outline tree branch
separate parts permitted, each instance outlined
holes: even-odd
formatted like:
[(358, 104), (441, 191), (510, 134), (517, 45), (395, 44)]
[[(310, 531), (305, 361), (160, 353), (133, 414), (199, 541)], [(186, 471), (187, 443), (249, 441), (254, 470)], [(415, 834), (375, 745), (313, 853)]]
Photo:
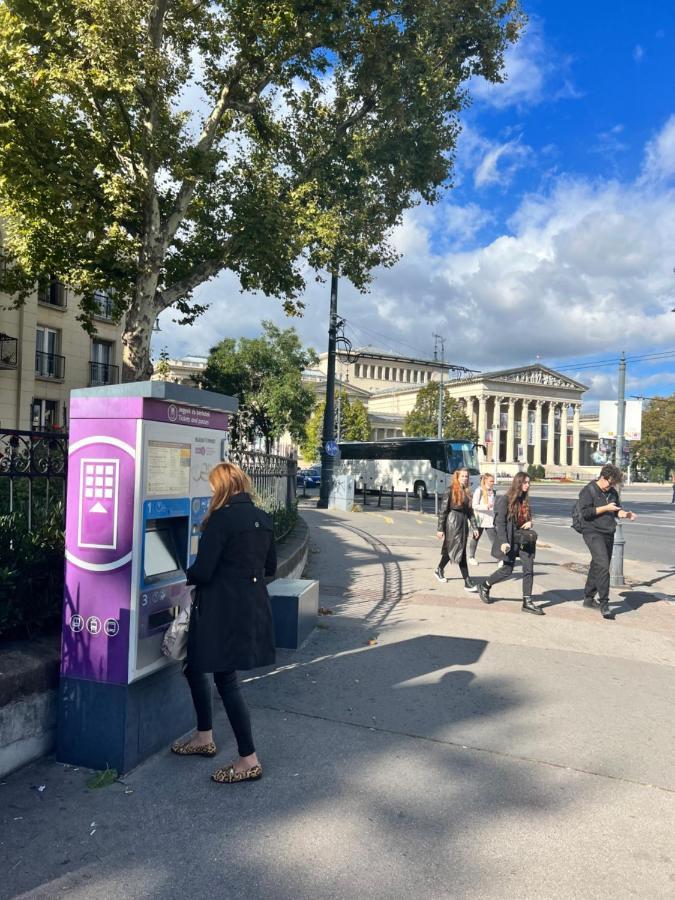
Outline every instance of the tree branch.
[(195, 265), (189, 273), (157, 295), (156, 305), (159, 312), (171, 306), (188, 294), (198, 286), (218, 274), (226, 264), (228, 244), (227, 240), (222, 247), (222, 251), (218, 256), (201, 262)]

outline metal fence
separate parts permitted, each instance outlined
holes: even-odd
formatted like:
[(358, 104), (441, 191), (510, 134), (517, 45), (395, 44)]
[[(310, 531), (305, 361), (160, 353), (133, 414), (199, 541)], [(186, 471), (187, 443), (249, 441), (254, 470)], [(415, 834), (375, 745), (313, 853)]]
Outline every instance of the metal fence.
[[(11, 430), (0, 432), (0, 515), (19, 511), (26, 517), (29, 529), (58, 503), (64, 504), (67, 475), (68, 435), (64, 433)], [(270, 455), (257, 451), (232, 451), (230, 459), (246, 471), (252, 479), (257, 501), (274, 518), (276, 537), (282, 536), (293, 525), (296, 505), (297, 460), (283, 456)]]
[(38, 431), (7, 430), (0, 432), (0, 515), (15, 512), (25, 515), (30, 530), (35, 521), (45, 517), (55, 505), (64, 503), (68, 453), (68, 434)]

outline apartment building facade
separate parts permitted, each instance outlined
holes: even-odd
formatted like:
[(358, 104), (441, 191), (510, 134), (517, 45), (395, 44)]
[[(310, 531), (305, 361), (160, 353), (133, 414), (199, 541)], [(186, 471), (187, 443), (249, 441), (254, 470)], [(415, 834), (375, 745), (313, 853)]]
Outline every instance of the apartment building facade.
[(112, 321), (112, 300), (102, 291), (96, 297), (99, 313), (95, 318), (96, 335), (91, 338), (77, 321), (78, 298), (71, 289), (54, 278), (45, 278), (38, 285), (35, 291), (20, 308), (12, 308), (12, 297), (0, 293), (0, 428), (28, 430), (67, 430), (70, 391), (75, 388), (112, 384), (120, 382), (122, 357), (121, 326)]

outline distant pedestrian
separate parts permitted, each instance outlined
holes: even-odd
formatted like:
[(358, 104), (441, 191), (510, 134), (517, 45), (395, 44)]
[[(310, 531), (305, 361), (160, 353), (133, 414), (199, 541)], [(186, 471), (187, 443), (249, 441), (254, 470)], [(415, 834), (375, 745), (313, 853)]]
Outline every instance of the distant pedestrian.
[(491, 603), (490, 592), (492, 587), (510, 577), (513, 573), (515, 562), (519, 558), (522, 564), (523, 574), (522, 594), (523, 596), (521, 611), (538, 615), (544, 615), (544, 611), (533, 602), (532, 597), (537, 534), (532, 527), (533, 513), (529, 498), (530, 478), (525, 472), (520, 472), (515, 475), (507, 493), (496, 500), (494, 511), (494, 522), (495, 538), (493, 542), (492, 556), (504, 563), (478, 586), (481, 600), (486, 603)]
[(584, 591), (583, 607), (599, 609), (603, 617), (608, 620), (614, 619), (614, 615), (609, 605), (610, 568), (617, 518), (632, 520), (636, 518), (634, 513), (622, 508), (616, 486), (621, 484), (623, 475), (619, 468), (608, 463), (602, 467), (599, 478), (587, 484), (579, 494), (579, 512), (583, 538), (591, 554), (591, 561)]
[(469, 577), (466, 554), (469, 528), (475, 538), (478, 534), (478, 524), (473, 511), (470, 489), (470, 477), (468, 469), (462, 468), (455, 471), (450, 485), (443, 498), (438, 517), (437, 537), (443, 540), (441, 559), (434, 573), (436, 579), (444, 583), (448, 580), (445, 576), (445, 567), (449, 561), (458, 564), (464, 583), (465, 590), (472, 592), (478, 591), (475, 582)]
[(472, 500), (473, 509), (478, 523), (478, 537), (472, 535), (469, 540), (468, 563), (472, 565), (479, 565), (476, 556), (476, 549), (483, 532), (487, 532), (491, 545), (494, 540), (494, 507), (496, 494), (494, 486), (494, 478), (492, 474), (486, 473), (481, 476), (479, 487), (475, 490)]
[(194, 564), (187, 570), (187, 583), (196, 585), (196, 595), (190, 616), (185, 673), (191, 692), (197, 719), (197, 731), (189, 740), (175, 743), (171, 749), (178, 755), (214, 756), (216, 752), (212, 731), (212, 686), (206, 673), (212, 673), (237, 742), (239, 756), (236, 761), (216, 771), (211, 778), (218, 783), (232, 783), (262, 778), (262, 770), (253, 742), (249, 713), (238, 683), (237, 670), (247, 670), (275, 663), (273, 622), (265, 578), (277, 569), (271, 517), (254, 505), (250, 496), (251, 484), (249, 477), (236, 465), (225, 461), (215, 466), (208, 475), (213, 493)]

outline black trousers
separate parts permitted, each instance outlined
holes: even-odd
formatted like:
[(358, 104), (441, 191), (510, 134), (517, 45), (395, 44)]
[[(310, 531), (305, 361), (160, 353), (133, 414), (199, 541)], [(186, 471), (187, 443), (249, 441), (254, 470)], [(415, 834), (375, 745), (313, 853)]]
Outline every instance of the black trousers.
[(609, 600), (610, 576), (609, 572), (614, 540), (614, 533), (594, 532), (583, 532), (583, 538), (591, 553), (591, 562), (584, 592), (586, 597), (593, 598), (597, 592), (600, 601)]
[[(240, 756), (245, 757), (255, 752), (252, 735), (249, 711), (242, 695), (236, 671), (213, 673), (213, 679), (223, 702), (227, 716), (235, 736)], [(192, 671), (188, 665), (185, 670), (185, 675), (189, 685), (197, 717), (197, 730), (202, 731), (212, 730), (212, 687), (208, 674)]]
[[(466, 549), (466, 544), (465, 544), (461, 558), (458, 564), (462, 577), (466, 580), (469, 576)], [(439, 564), (440, 571), (443, 571), (450, 559), (447, 549), (446, 539), (444, 539), (442, 549), (441, 558)]]
[(533, 571), (534, 555), (527, 550), (519, 549), (517, 556), (510, 556), (505, 559), (502, 566), (486, 579), (486, 583), (489, 587), (506, 580), (513, 575), (513, 571), (516, 559), (519, 557), (522, 563), (523, 575), (523, 582), (522, 587), (523, 593), (523, 597), (531, 597), (533, 588)]

